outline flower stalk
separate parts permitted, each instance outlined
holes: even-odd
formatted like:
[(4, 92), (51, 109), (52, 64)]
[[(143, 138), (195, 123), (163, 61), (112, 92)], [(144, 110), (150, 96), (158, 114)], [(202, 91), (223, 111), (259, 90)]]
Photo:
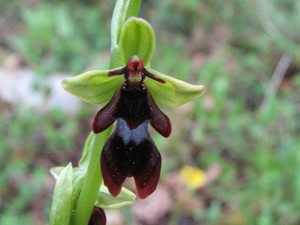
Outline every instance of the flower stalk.
[(75, 210), (74, 216), (72, 217), (74, 225), (83, 225), (88, 223), (91, 214), (95, 204), (100, 186), (102, 182), (102, 176), (98, 176), (101, 174), (99, 160), (102, 148), (111, 131), (111, 128), (106, 130), (106, 132), (96, 135), (90, 134), (92, 135), (92, 139), (90, 143), (89, 150), (91, 151), (88, 168), (87, 169), (85, 178), (79, 197), (77, 202), (77, 206)]

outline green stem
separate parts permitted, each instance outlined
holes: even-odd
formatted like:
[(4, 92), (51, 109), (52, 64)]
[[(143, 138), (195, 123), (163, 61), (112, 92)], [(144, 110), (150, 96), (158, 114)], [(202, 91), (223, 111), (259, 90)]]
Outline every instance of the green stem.
[(122, 61), (120, 50), (118, 45), (119, 41), (120, 35), (123, 25), (128, 18), (132, 16), (137, 16), (141, 5), (142, 0), (117, 0), (114, 10), (112, 18), (111, 27), (111, 50), (110, 65), (110, 69), (123, 66), (124, 64)]
[(86, 172), (86, 176), (82, 187), (80, 195), (78, 199), (77, 206), (73, 219), (72, 225), (87, 225), (95, 203), (99, 190), (102, 180), (101, 172), (100, 167), (100, 155), (103, 147), (112, 130), (112, 126), (105, 131), (97, 135), (94, 135), (92, 140), (88, 149), (91, 153), (88, 167)]
[(121, 29), (123, 25), (128, 18), (132, 16), (137, 16), (140, 8), (141, 2), (143, 0), (117, 0), (113, 13), (111, 25), (111, 47), (117, 46), (119, 40)]

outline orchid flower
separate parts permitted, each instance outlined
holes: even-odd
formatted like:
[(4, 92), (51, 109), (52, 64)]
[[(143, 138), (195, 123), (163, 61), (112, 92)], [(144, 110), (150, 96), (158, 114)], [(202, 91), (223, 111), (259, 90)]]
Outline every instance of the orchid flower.
[(104, 182), (113, 196), (117, 196), (120, 192), (124, 181), (126, 177), (133, 176), (135, 180), (137, 189), (137, 193), (140, 198), (145, 198), (151, 194), (156, 188), (160, 176), (161, 162), (161, 156), (149, 134), (148, 129), (149, 122), (152, 127), (164, 137), (168, 137), (171, 132), (171, 124), (168, 117), (159, 109), (157, 105), (168, 107), (176, 107), (186, 103), (194, 99), (202, 94), (204, 90), (204, 86), (200, 85), (193, 85), (169, 76), (155, 70), (150, 67), (150, 61), (154, 48), (155, 38), (153, 30), (150, 24), (143, 19), (135, 17), (128, 18), (122, 28), (117, 46), (114, 50), (120, 54), (119, 60), (116, 64), (121, 66), (110, 70), (99, 70), (87, 72), (75, 77), (64, 79), (63, 84), (64, 88), (84, 101), (93, 104), (100, 104), (109, 101), (96, 115), (93, 124), (93, 129), (94, 133), (99, 133), (105, 130), (117, 121), (116, 128), (105, 144), (101, 155), (101, 166)]

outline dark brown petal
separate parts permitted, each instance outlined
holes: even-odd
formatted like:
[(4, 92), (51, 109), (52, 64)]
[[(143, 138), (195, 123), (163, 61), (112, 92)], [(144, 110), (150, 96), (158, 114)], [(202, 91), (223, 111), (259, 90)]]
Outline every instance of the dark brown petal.
[(144, 68), (143, 71), (144, 75), (148, 77), (161, 83), (166, 83), (166, 81), (158, 77), (153, 74), (152, 74)]
[(127, 67), (122, 67), (124, 68), (120, 68), (112, 70), (108, 72), (108, 76), (113, 76), (125, 74), (127, 71)]
[(172, 128), (169, 118), (161, 111), (153, 100), (149, 92), (148, 96), (148, 100), (150, 108), (150, 123), (153, 128), (162, 135), (162, 136), (167, 137), (171, 134)]
[(88, 225), (106, 225), (106, 216), (103, 209), (102, 208), (94, 207), (93, 211), (90, 218)]

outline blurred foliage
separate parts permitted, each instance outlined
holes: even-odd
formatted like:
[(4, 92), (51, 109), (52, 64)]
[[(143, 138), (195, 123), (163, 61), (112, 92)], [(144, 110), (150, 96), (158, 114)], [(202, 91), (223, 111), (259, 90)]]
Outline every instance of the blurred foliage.
[[(77, 136), (80, 129), (78, 119), (68, 117), (58, 110), (45, 113), (38, 112), (33, 109), (29, 109), (24, 107), (16, 107), (13, 111), (1, 106), (0, 117), (0, 147), (1, 151), (0, 158), (0, 165), (2, 173), (0, 175), (0, 224), (40, 224), (43, 220), (47, 220), (49, 208), (43, 205), (50, 206), (51, 202), (52, 183), (50, 182), (48, 169), (54, 164), (58, 164), (66, 161), (70, 159), (77, 159), (75, 151), (76, 139), (81, 140)], [(72, 149), (73, 152), (67, 151)], [(38, 218), (34, 221), (34, 217)]]
[(29, 7), (21, 7), (19, 11), (21, 27), (14, 37), (9, 40), (12, 48), (21, 53), (25, 60), (37, 70), (40, 74), (44, 75), (56, 71), (63, 71), (71, 73), (79, 73), (86, 68), (89, 64), (97, 55), (100, 51), (109, 48), (109, 32), (108, 25), (104, 23), (101, 9), (99, 6), (79, 3), (58, 3), (54, 4), (46, 1), (41, 4), (33, 5)]
[[(155, 140), (164, 157), (162, 182), (170, 172), (178, 170), (185, 163), (205, 169), (215, 164), (220, 166), (222, 172), (215, 182), (203, 188), (206, 194), (200, 194), (196, 191), (190, 191), (191, 198), (204, 203), (204, 209), (186, 212), (180, 202), (176, 202), (174, 209), (167, 218), (175, 224), (242, 225), (247, 224), (270, 225), (296, 225), (300, 223), (299, 206), (300, 174), (300, 107), (299, 103), (300, 85), (300, 2), (292, 0), (253, 0), (224, 2), (220, 0), (188, 0), (148, 1), (144, 0), (140, 15), (150, 21), (156, 31), (157, 47), (151, 65), (163, 72), (188, 81), (206, 85), (207, 91), (201, 99), (174, 111), (167, 111), (173, 123), (173, 134), (166, 140), (154, 134)], [(0, 224), (31, 224), (39, 217), (34, 211), (36, 201), (45, 210), (40, 223), (47, 221), (47, 217), (51, 187), (44, 188), (40, 185), (49, 179), (47, 169), (64, 161), (76, 160), (78, 152), (66, 151), (82, 146), (85, 137), (79, 138), (82, 134), (81, 124), (88, 124), (85, 119), (94, 115), (90, 110), (75, 118), (70, 118), (58, 112), (41, 113), (17, 109), (12, 112), (0, 114), (0, 154), (2, 172), (0, 176)], [(77, 74), (96, 61), (98, 53), (109, 50), (109, 22), (113, 4), (94, 1), (49, 2), (39, 1), (33, 6), (26, 2), (13, 1), (0, 3), (0, 10), (5, 19), (0, 24), (1, 31), (10, 20), (15, 29), (0, 37), (0, 45), (11, 51), (18, 51), (30, 66), (44, 74), (55, 71), (65, 71)], [(284, 77), (269, 100), (267, 96), (268, 88), (274, 86), (275, 69), (285, 54), (292, 58)]]

